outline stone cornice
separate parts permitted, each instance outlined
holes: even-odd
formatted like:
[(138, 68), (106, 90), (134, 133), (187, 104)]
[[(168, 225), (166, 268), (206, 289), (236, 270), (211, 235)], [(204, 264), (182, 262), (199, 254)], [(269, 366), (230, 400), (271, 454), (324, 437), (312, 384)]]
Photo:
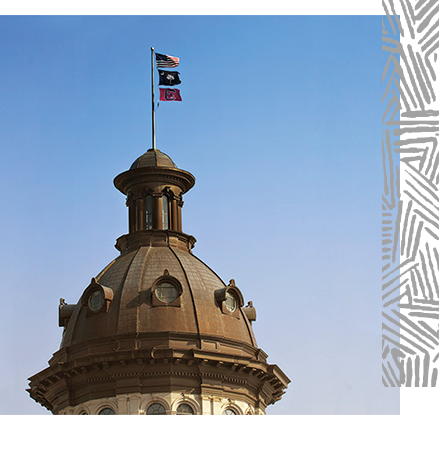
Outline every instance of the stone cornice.
[(182, 232), (171, 230), (145, 230), (143, 231), (138, 231), (119, 237), (116, 242), (115, 246), (117, 250), (124, 254), (137, 249), (142, 246), (170, 246), (181, 249), (190, 253), (196, 242), (196, 238), (191, 235), (186, 234)]
[(114, 186), (123, 193), (126, 194), (132, 186), (144, 183), (150, 181), (160, 181), (166, 184), (166, 182), (173, 183), (182, 189), (183, 193), (185, 193), (195, 185), (195, 177), (189, 172), (175, 168), (159, 167), (142, 167), (125, 171), (114, 178)]
[[(128, 379), (132, 385), (133, 379), (142, 393), (154, 391), (167, 391), (171, 378), (174, 385), (181, 380), (180, 387), (199, 388), (206, 382), (220, 391), (224, 389), (226, 393), (234, 393), (254, 402), (258, 399), (257, 395), (263, 394), (266, 406), (280, 399), (289, 381), (281, 372), (277, 366), (267, 364), (262, 357), (258, 358), (259, 350), (255, 349), (253, 355), (240, 357), (229, 354), (191, 349), (186, 350), (171, 348), (153, 348), (134, 351), (124, 350), (89, 355), (82, 358), (62, 361), (60, 353), (50, 367), (30, 378), (30, 387), (29, 392), (32, 398), (55, 413), (64, 407), (79, 404), (85, 398), (97, 398), (116, 395), (116, 387)], [(56, 390), (60, 388), (67, 390), (63, 399), (55, 403), (49, 396), (56, 396)], [(101, 383), (99, 388), (90, 388), (93, 383)], [(70, 355), (64, 350), (66, 360)]]

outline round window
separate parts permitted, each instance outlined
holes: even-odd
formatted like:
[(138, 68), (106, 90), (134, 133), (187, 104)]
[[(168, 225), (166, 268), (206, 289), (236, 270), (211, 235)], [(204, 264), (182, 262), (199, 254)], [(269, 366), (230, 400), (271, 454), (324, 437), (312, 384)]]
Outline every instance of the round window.
[(192, 407), (190, 405), (183, 403), (185, 404), (180, 404), (177, 409), (177, 415), (194, 415), (194, 411)]
[(153, 403), (155, 404), (150, 405), (147, 410), (147, 415), (165, 415), (166, 413), (165, 407), (161, 404), (157, 403)]
[(224, 410), (223, 415), (235, 415), (237, 414), (233, 409), (229, 408), (226, 408), (228, 409)]
[(100, 415), (115, 415), (115, 412), (110, 408), (104, 408), (97, 414)]
[(236, 310), (237, 304), (236, 300), (234, 296), (228, 292), (226, 294), (225, 305), (228, 311), (232, 313), (233, 312)]
[(105, 301), (103, 293), (100, 289), (98, 290), (94, 290), (90, 295), (88, 299), (88, 306), (91, 310), (95, 312), (101, 309)]
[(170, 303), (174, 301), (178, 296), (178, 291), (175, 286), (175, 285), (169, 282), (160, 282), (155, 289), (155, 294), (158, 299), (162, 302), (166, 303)]

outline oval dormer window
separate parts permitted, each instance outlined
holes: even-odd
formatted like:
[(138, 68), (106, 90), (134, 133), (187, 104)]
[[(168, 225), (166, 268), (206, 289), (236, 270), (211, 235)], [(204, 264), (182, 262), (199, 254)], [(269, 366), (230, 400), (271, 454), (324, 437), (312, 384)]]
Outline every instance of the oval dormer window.
[(180, 307), (180, 300), (183, 290), (180, 281), (176, 278), (170, 275), (167, 269), (165, 269), (164, 274), (156, 279), (151, 287), (152, 301), (152, 306), (156, 307), (160, 306), (165, 307)]
[[(102, 285), (95, 279), (97, 278), (92, 278), (91, 282), (84, 292), (81, 298), (81, 303), (86, 309), (86, 316), (97, 313), (108, 312), (109, 307), (111, 302), (113, 298), (113, 290), (110, 288)], [(63, 306), (63, 310), (67, 307)]]
[(228, 311), (232, 313), (236, 310), (237, 306), (237, 302), (234, 296), (230, 292), (226, 292), (225, 299), (225, 306)]
[(88, 307), (94, 312), (96, 312), (100, 310), (103, 306), (105, 301), (104, 294), (101, 289), (97, 289), (92, 292), (89, 296), (88, 301)]
[(162, 302), (167, 303), (171, 303), (177, 298), (179, 294), (177, 289), (175, 285), (169, 282), (160, 282), (155, 289), (155, 294), (158, 299)]

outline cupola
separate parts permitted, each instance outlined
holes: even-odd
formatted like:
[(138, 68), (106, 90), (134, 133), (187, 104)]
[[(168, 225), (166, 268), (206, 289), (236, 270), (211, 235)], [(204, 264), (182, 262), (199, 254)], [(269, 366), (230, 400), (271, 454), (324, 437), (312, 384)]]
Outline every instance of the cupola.
[(118, 175), (114, 180), (115, 187), (127, 196), (126, 203), (128, 210), (128, 234), (118, 239), (116, 247), (120, 252), (126, 252), (141, 246), (160, 246), (169, 245), (191, 250), (195, 242), (195, 238), (182, 232), (182, 220), (183, 194), (193, 187), (195, 183), (195, 177), (190, 173), (178, 168), (169, 156), (157, 149), (150, 149), (145, 153), (137, 158), (128, 170)]

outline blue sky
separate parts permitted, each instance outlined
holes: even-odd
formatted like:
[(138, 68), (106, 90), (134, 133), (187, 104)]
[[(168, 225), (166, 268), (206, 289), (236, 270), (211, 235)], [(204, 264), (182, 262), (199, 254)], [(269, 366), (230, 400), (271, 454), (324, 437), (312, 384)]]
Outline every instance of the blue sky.
[(151, 146), (150, 49), (180, 57), (182, 103), (161, 103), (156, 115), (157, 147), (196, 177), (196, 185), (185, 197), (183, 229), (198, 239), (194, 252), (226, 281), (234, 277), (246, 300), (252, 300), (258, 312), (254, 328), (259, 346), (269, 354), (269, 362), (278, 364), (292, 381), (283, 400), (267, 410), (269, 414), (330, 414), (399, 413), (398, 390), (383, 389), (381, 378), (381, 168), (381, 16), (309, 17), (147, 17), (0, 17), (0, 119), (2, 243), (3, 268), (0, 277), (3, 298), (0, 366), (7, 379), (0, 386), (0, 414), (41, 414), (46, 412), (26, 396), (27, 378), (43, 368), (62, 340), (56, 311), (60, 296), (70, 303), (76, 302), (92, 277), (116, 256), (115, 239), (127, 231), (125, 198), (113, 186), (112, 180)]

